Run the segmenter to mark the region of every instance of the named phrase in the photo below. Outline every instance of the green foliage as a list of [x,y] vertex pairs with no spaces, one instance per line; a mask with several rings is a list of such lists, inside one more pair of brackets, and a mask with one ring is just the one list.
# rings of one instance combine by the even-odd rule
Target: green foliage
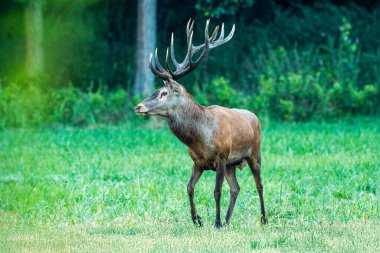
[[332,110],[334,114],[338,114],[340,116],[350,114],[369,114],[375,112],[377,109],[378,104],[377,100],[378,92],[376,85],[365,85],[363,89],[359,89],[353,86],[354,85],[343,86],[339,83],[335,83],[332,89],[328,90],[328,95],[329,101],[332,106]]
[[304,120],[311,119],[315,114],[320,115],[324,115],[324,109],[326,105],[326,101],[324,97],[323,88],[317,83],[317,79],[311,75],[304,75],[296,73],[288,73],[287,75],[278,77],[277,79],[267,78],[262,77],[258,89],[260,93],[256,96],[257,98],[255,105],[256,105],[258,109],[268,114],[272,117],[277,119],[294,120]]
[[195,91],[195,95],[196,99],[200,104],[205,105],[218,105],[232,107],[241,107],[242,98],[242,94],[237,91],[231,87],[231,82],[223,77],[214,78],[210,83],[205,85],[205,91],[201,91],[198,86]]
[[239,9],[252,7],[253,3],[254,5],[255,0],[225,0],[221,1],[207,0],[198,0],[195,6],[196,9],[202,13],[206,17],[216,18],[220,18],[221,16],[230,15],[235,15]]
[[[257,113],[261,116],[268,116],[277,120],[300,121],[325,118],[326,119],[340,117],[347,115],[368,114],[373,114],[378,112],[379,100],[378,101],[379,92],[377,86],[373,84],[368,84],[363,87],[358,87],[357,81],[345,77],[347,62],[340,63],[326,62],[317,71],[316,75],[311,74],[312,64],[303,66],[287,68],[286,64],[296,65],[296,58],[299,54],[296,50],[293,56],[283,48],[270,52],[271,56],[265,59],[266,70],[260,78],[255,92],[251,93],[238,91],[234,88],[229,80],[223,77],[218,77],[214,79],[208,84],[205,85],[205,90],[202,92],[198,86],[195,90],[195,96],[198,102],[205,105],[218,104],[223,106],[232,107],[246,108]],[[308,51],[309,57],[312,58],[313,52]],[[344,64],[340,71],[335,68]],[[340,83],[335,81],[339,75]],[[329,72],[330,69],[334,69],[334,73]],[[272,73],[281,73],[279,76]],[[283,67],[278,63],[283,62]]]
[[62,123],[68,123],[80,125],[85,125],[99,123],[116,123],[125,119],[129,107],[128,94],[122,89],[118,89],[112,92],[109,92],[102,88],[97,89],[94,93],[91,89],[87,92],[82,92],[76,88],[70,86],[69,88],[61,89],[54,93],[54,97],[56,102],[56,107],[54,111],[55,119]]
[[273,50],[253,51],[257,55],[259,65],[263,66],[256,89],[257,93],[252,107],[276,119],[295,120],[309,120],[314,118],[339,117],[346,115],[369,114],[379,112],[379,84],[363,84],[359,73],[360,71],[358,48],[358,43],[350,38],[351,24],[343,17],[339,38],[336,43],[331,36],[326,45],[322,45],[316,49],[306,49],[302,51],[298,49],[288,50],[282,47]]
[[51,113],[53,105],[48,94],[48,91],[32,83],[21,84],[13,82],[6,86],[0,85],[0,128],[7,126],[14,127],[25,127],[33,125],[40,125],[47,121],[50,121],[51,117]]
[[104,123],[113,124],[124,121],[128,115],[133,113],[132,109],[134,104],[125,90],[120,88],[116,89],[111,92],[102,86],[94,91],[90,87],[86,92],[71,86],[57,90],[53,89],[44,89],[32,83],[21,83],[11,83],[8,85],[0,85],[0,127],[17,127],[40,126],[49,123],[55,122],[74,125],[89,125],[97,123]]

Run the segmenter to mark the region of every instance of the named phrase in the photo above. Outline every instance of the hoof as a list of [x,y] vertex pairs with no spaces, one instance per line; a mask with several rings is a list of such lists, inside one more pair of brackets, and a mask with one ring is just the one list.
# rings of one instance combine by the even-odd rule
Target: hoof
[[265,216],[262,216],[261,219],[261,224],[264,225],[268,224],[268,222]]
[[192,217],[192,220],[194,224],[200,227],[204,226],[203,225],[201,219],[202,218],[198,215],[195,216],[197,217]]
[[215,228],[219,229],[223,227],[222,223],[220,221],[216,221],[215,224]]

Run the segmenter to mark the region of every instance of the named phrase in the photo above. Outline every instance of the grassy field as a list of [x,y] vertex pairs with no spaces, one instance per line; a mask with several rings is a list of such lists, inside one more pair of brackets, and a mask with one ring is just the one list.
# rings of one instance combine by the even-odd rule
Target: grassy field
[[[380,118],[356,118],[333,123],[264,123],[262,144],[263,158],[263,180],[269,225],[262,227],[260,221],[259,203],[252,176],[248,168],[237,172],[241,190],[230,225],[218,231],[213,226],[215,213],[213,191],[215,173],[210,171],[204,173],[195,190],[196,203],[205,226],[201,228],[194,227],[191,221],[186,187],[192,164],[185,147],[164,127],[150,123],[128,124],[117,126],[99,126],[88,128],[53,127],[34,129],[5,129],[0,132],[0,252],[128,252],[151,251],[188,252],[219,251],[244,252],[257,250],[264,252],[379,252],[380,245]],[[222,201],[222,215],[226,212],[229,196],[228,184],[224,182]]]

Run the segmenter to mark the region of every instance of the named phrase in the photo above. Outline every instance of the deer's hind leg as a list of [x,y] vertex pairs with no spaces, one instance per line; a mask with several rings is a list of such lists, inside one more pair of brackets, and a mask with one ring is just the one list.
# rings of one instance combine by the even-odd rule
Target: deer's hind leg
[[230,188],[230,200],[228,210],[226,216],[226,224],[229,224],[230,219],[236,202],[240,189],[236,176],[236,166],[228,166],[226,169],[225,176]]
[[261,223],[263,224],[267,224],[266,214],[264,202],[263,193],[263,187],[261,179],[261,155],[259,151],[258,154],[254,155],[247,159],[250,168],[254,178],[257,191],[259,195],[261,211]]

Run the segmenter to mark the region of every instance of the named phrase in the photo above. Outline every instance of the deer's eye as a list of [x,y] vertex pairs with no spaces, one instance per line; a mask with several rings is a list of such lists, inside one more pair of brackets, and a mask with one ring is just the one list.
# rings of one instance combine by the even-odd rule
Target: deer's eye
[[161,95],[161,99],[162,97],[167,95],[167,92],[162,92]]

